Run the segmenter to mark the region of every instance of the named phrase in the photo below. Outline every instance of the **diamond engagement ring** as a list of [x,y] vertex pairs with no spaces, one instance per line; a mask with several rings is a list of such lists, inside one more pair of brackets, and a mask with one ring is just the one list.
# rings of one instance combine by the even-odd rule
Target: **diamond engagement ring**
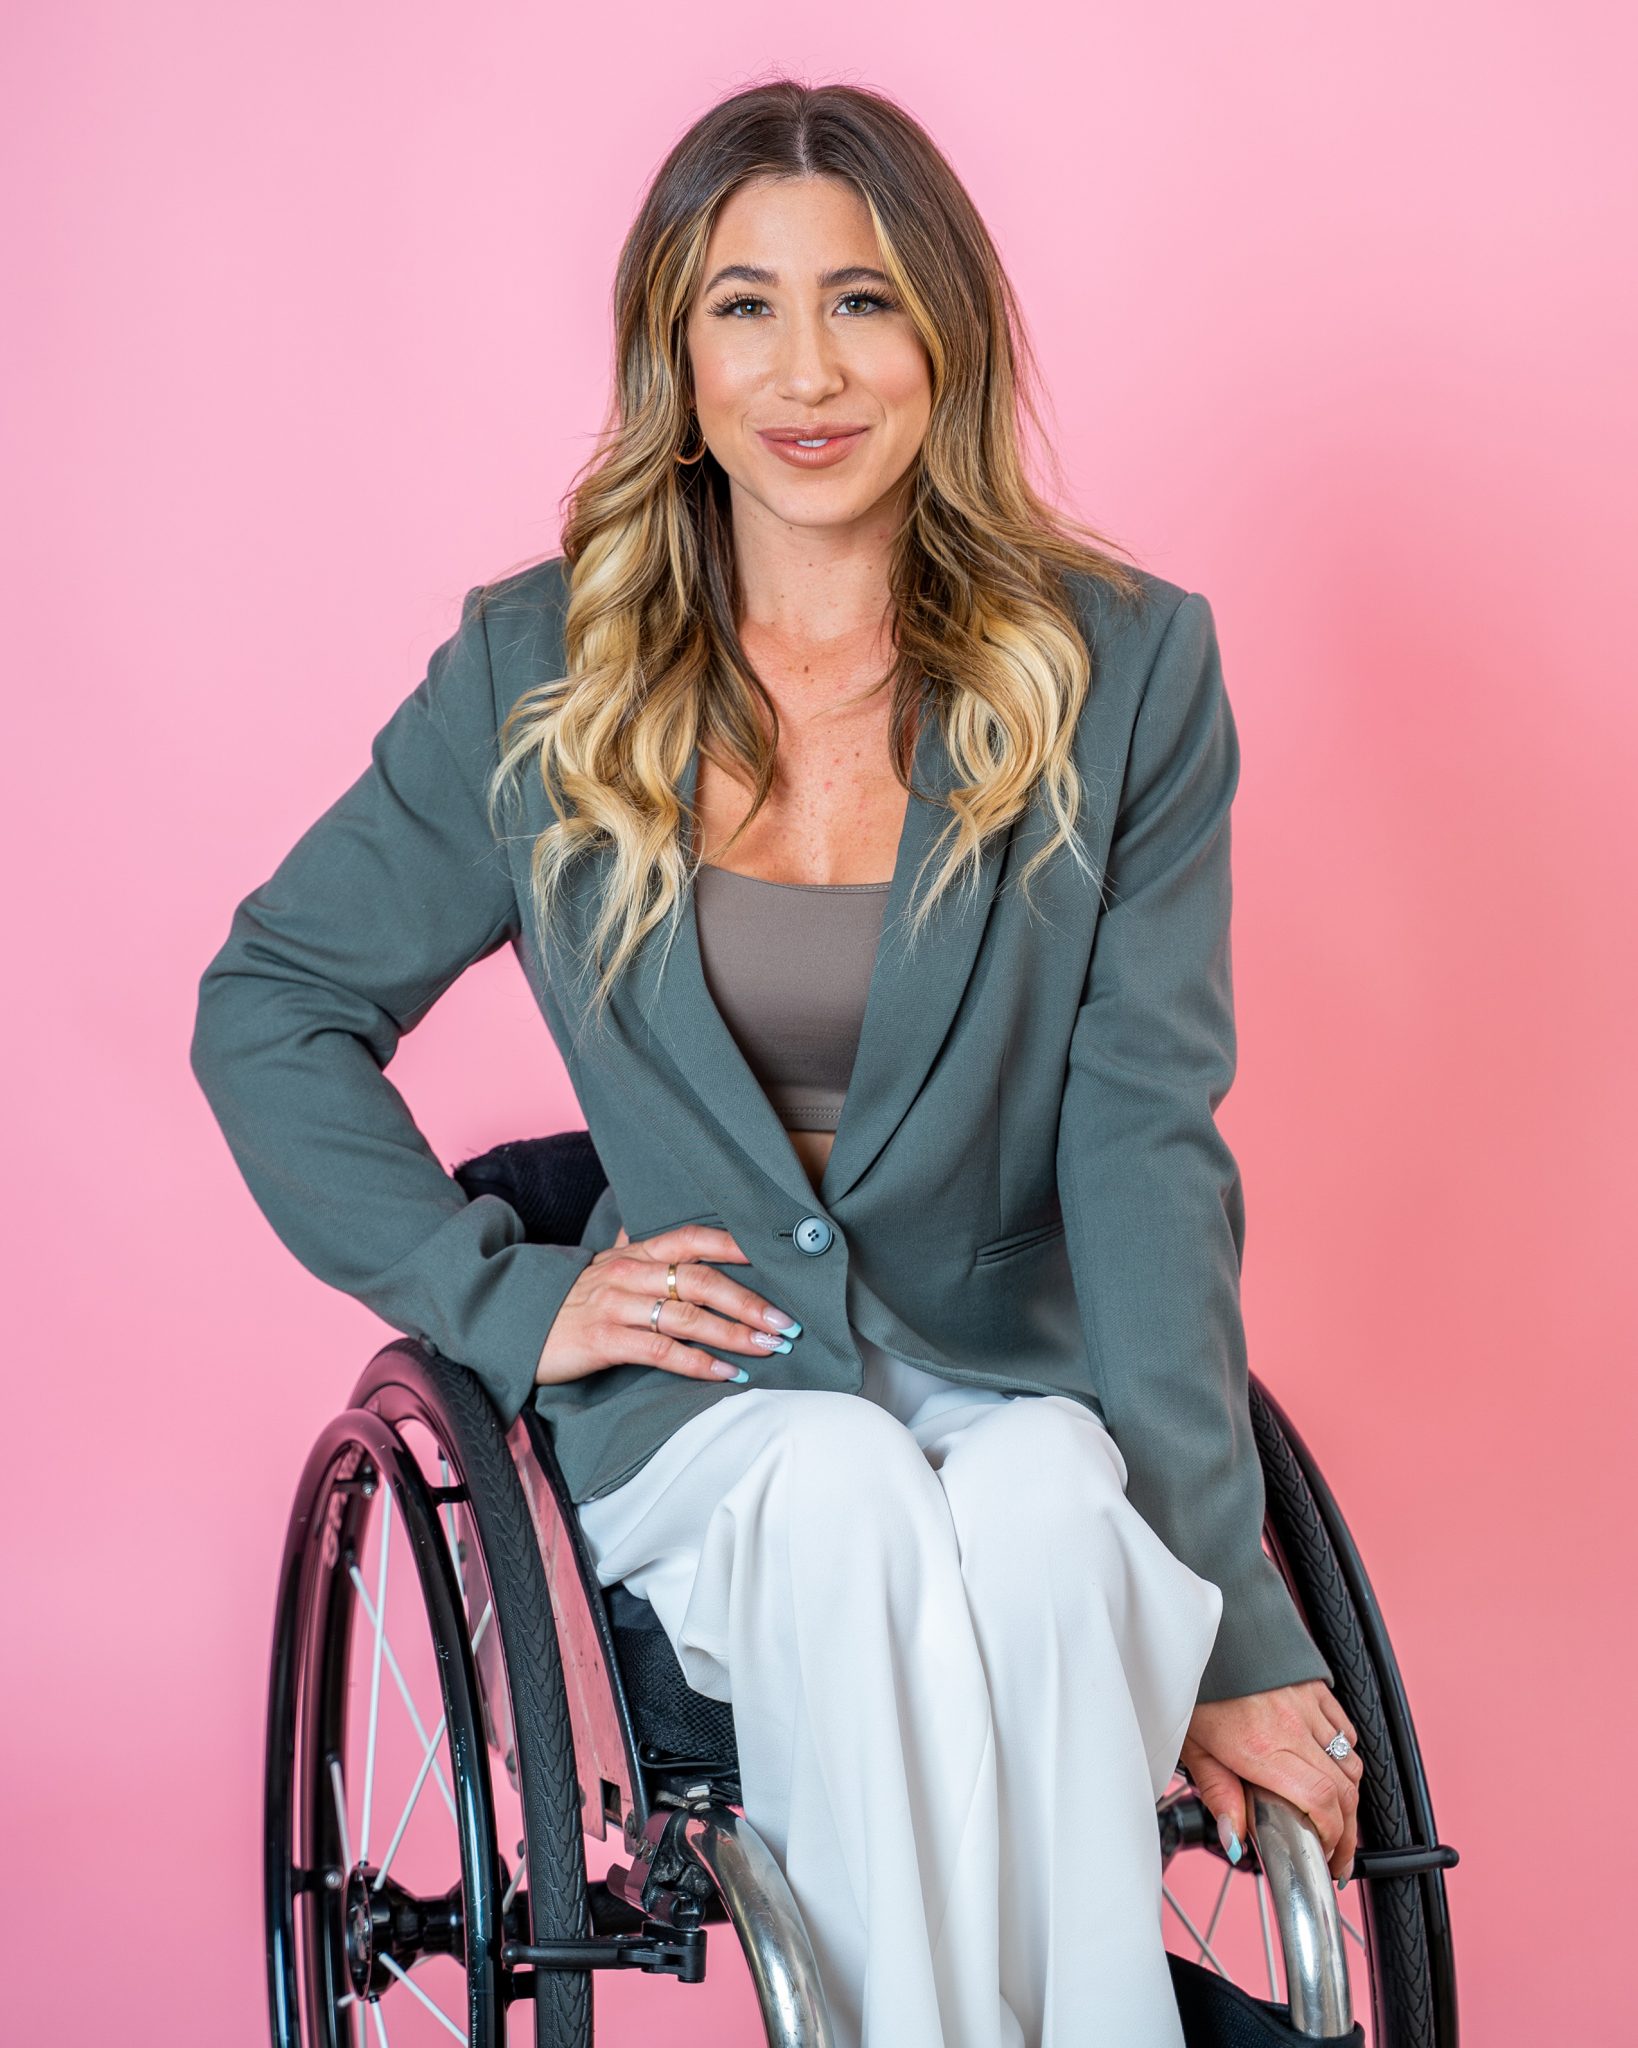
[[1339,1762],[1351,1753],[1352,1746],[1346,1736],[1338,1730],[1324,1746],[1325,1752]]

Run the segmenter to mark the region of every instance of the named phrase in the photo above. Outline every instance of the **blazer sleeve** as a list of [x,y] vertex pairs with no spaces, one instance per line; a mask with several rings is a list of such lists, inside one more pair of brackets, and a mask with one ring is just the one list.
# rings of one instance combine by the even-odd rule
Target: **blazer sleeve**
[[1236,1044],[1230,957],[1230,813],[1240,762],[1210,604],[1189,593],[1166,625],[1136,716],[1087,982],[1072,1034],[1058,1143],[1058,1176],[1077,1302],[1106,1418],[1128,1465],[1128,1497],[1176,1556],[1223,1592],[1223,1614],[1198,1695],[1202,1701],[1241,1695],[1312,1677],[1333,1681],[1280,1573],[1261,1548],[1265,1488],[1250,1421],[1246,1348],[1239,1294],[1244,1238],[1242,1178],[1214,1118],[1235,1074]]
[[503,851],[484,813],[483,779],[496,757],[497,709],[477,588],[466,594],[457,631],[431,654],[425,678],[373,739],[369,767],[299,839],[267,880],[237,904],[226,940],[202,973],[190,1053],[192,1069],[254,1199],[286,1247],[319,1279],[363,1301],[399,1332],[422,1337],[479,1376],[509,1427],[532,1392],[541,1349],[570,1286],[595,1255],[593,1247],[528,1244],[518,1212],[494,1194],[471,1199],[439,1163],[385,1070],[400,1042],[468,966],[497,950],[518,928],[518,904]]

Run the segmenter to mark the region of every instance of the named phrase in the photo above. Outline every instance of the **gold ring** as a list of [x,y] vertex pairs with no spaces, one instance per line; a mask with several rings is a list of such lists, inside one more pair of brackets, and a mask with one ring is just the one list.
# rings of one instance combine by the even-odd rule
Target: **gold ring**
[[673,1261],[668,1264],[667,1273],[667,1286],[669,1299],[680,1300],[676,1281],[677,1269],[677,1262]]

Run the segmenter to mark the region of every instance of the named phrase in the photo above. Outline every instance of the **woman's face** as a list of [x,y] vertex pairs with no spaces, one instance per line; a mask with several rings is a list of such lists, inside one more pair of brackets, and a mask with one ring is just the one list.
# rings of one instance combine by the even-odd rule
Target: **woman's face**
[[[731,478],[737,517],[744,496],[790,527],[847,528],[881,505],[909,473],[931,418],[931,381],[926,351],[881,268],[880,249],[868,210],[854,188],[838,178],[758,180],[740,188],[722,208],[708,243],[702,288],[690,312],[686,331],[700,428],[712,455]],[[818,450],[792,446],[791,434],[827,440]]]

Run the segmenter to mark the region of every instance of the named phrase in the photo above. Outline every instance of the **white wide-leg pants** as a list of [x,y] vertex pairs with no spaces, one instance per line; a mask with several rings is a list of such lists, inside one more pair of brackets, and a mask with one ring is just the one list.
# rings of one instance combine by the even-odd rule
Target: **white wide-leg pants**
[[1162,1938],[1157,1800],[1171,1778],[1221,1614],[1222,1594],[1173,1555],[1125,1497],[1126,1461],[1097,1416],[1069,1397],[1002,1394],[937,1378],[857,1337],[867,1370],[862,1393],[749,1387],[692,1418],[626,1483],[578,1509],[603,1585],[622,1580],[655,1607],[691,1687],[734,1706],[744,1811],[781,1865],[812,1940],[838,2048],[1183,2048]]

